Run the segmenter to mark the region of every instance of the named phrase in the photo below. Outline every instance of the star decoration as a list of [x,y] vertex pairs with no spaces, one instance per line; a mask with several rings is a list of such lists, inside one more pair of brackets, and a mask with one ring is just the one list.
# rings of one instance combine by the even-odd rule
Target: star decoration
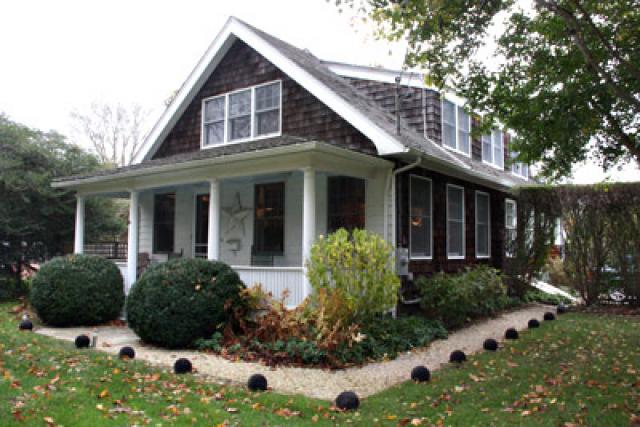
[[245,226],[245,221],[248,217],[252,210],[247,208],[243,208],[240,198],[240,193],[236,193],[235,199],[233,204],[229,207],[221,209],[222,213],[228,220],[227,226],[224,234],[228,234],[237,229],[241,231],[244,237],[246,231]]

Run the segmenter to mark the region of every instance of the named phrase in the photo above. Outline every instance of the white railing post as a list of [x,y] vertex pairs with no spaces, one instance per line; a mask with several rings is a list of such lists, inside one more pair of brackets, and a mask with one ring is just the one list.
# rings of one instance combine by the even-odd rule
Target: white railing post
[[130,193],[129,220],[128,235],[127,273],[127,283],[129,290],[136,281],[137,279],[138,244],[138,239],[139,235],[138,231],[139,217],[139,192],[133,189]]
[[220,184],[218,179],[211,179],[210,182],[209,207],[208,220],[208,237],[207,258],[210,260],[219,260],[220,257],[219,252],[220,243],[219,245],[220,215]]
[[79,195],[77,196],[76,211],[75,233],[74,246],[74,254],[83,254],[84,250],[84,242],[85,220],[85,197]]
[[303,170],[304,175],[303,188],[303,200],[302,243],[302,260],[304,269],[303,290],[303,297],[307,297],[311,292],[311,287],[307,275],[306,261],[309,257],[316,234],[316,216],[315,209],[316,205],[315,186],[315,169],[308,167]]

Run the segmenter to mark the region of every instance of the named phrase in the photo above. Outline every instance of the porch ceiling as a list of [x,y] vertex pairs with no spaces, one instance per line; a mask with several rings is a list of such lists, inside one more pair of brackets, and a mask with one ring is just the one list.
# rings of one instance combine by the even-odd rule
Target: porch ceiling
[[394,163],[381,158],[355,152],[318,141],[302,141],[295,143],[252,151],[230,154],[223,152],[217,153],[213,150],[202,150],[191,157],[185,156],[166,159],[171,161],[156,162],[152,161],[128,167],[107,171],[94,175],[63,178],[52,183],[53,187],[71,189],[82,195],[101,194],[114,194],[136,190],[143,190],[167,186],[206,182],[214,178],[221,179],[232,177],[248,176],[300,170],[310,167],[314,170],[366,178],[371,178],[392,168]]

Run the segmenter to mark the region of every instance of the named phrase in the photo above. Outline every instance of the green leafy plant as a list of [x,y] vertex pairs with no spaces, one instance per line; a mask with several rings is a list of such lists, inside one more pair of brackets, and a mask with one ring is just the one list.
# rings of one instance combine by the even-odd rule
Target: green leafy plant
[[210,337],[216,331],[222,332],[228,328],[232,328],[236,312],[245,312],[245,302],[241,295],[244,285],[236,272],[223,262],[214,262],[201,259],[177,259],[153,266],[146,270],[130,291],[127,303],[127,318],[130,326],[144,341],[170,348],[191,347],[200,338]]
[[48,324],[56,326],[73,326],[94,325],[117,319],[121,314],[125,298],[122,274],[113,262],[97,256],[71,255],[71,256],[55,258],[43,265],[32,281],[30,297],[30,301],[42,321]]
[[[397,302],[397,297],[400,281],[393,268],[393,248],[379,236],[365,230],[356,229],[351,234],[343,228],[325,237],[321,236],[312,247],[310,257],[307,261],[307,274],[313,289],[310,304],[316,307],[323,306],[325,316],[332,322],[341,322],[346,325],[356,322],[364,322],[394,307]],[[340,312],[332,310],[331,306],[322,303],[321,298],[338,299],[342,301]]]
[[499,273],[494,269],[483,265],[457,274],[438,273],[430,278],[421,277],[416,282],[421,294],[421,307],[427,317],[439,320],[448,328],[455,328],[463,326],[467,321],[474,318],[490,316],[510,306],[513,302],[507,295],[506,288]]
[[541,291],[537,289],[533,289],[526,292],[523,298],[523,302],[528,303],[535,302],[543,304],[554,305],[561,305],[559,304],[569,305],[573,302],[568,298],[562,295],[555,294],[551,294]]

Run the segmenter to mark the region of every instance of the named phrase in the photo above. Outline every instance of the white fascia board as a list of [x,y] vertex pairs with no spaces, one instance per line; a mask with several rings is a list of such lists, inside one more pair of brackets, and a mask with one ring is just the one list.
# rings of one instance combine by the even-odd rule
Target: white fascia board
[[250,46],[359,130],[373,142],[380,155],[399,153],[407,150],[404,145],[373,122],[349,103],[307,72],[281,53],[247,26],[234,18],[230,17],[180,89],[175,99],[165,111],[151,131],[134,163],[151,158],[163,140],[218,64],[234,41],[239,38]]

